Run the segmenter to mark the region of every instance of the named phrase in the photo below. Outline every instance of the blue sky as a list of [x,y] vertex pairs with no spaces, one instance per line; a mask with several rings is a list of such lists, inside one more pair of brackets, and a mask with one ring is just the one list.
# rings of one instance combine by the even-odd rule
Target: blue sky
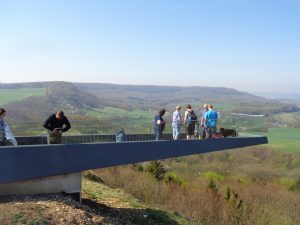
[[26,82],[60,80],[76,82],[87,82],[133,84],[228,87],[244,91],[259,92],[300,92],[300,0],[212,0],[208,1],[196,0],[53,0],[28,0],[24,1],[0,0],[0,82]]

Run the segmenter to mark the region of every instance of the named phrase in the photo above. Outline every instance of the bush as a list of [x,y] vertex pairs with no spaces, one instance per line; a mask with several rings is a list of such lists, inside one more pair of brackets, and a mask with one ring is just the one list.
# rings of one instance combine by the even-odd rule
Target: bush
[[203,173],[203,176],[211,179],[214,179],[222,181],[224,178],[225,177],[217,173],[212,171],[208,171],[208,172]]
[[279,183],[288,188],[288,189],[292,189],[291,188],[295,183],[296,182],[292,179],[288,178],[281,178],[279,181]]
[[183,183],[183,179],[179,177],[176,173],[173,172],[169,172],[165,174],[164,177],[164,181],[167,183],[175,183],[181,185]]
[[158,180],[162,180],[163,179],[166,172],[166,170],[164,168],[163,164],[157,160],[153,161],[152,161],[147,165],[146,170],[148,172]]
[[83,174],[83,177],[89,180],[100,183],[104,183],[104,181],[92,171],[91,170],[87,170],[89,171],[85,171]]
[[135,163],[133,164],[132,165],[132,166],[134,170],[135,171],[139,172],[143,172],[144,170],[143,166],[140,164]]
[[218,192],[218,188],[216,182],[211,178],[208,185],[208,189],[216,193]]
[[290,190],[295,190],[300,191],[300,176],[296,181],[290,188]]

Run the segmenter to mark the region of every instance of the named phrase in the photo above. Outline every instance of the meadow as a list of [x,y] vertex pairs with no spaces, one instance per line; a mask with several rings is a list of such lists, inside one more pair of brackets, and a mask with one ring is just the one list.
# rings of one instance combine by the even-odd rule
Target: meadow
[[0,105],[4,105],[11,102],[23,100],[24,99],[31,96],[45,96],[45,88],[0,88],[0,97],[1,95],[0,101]]
[[275,150],[292,153],[300,153],[300,128],[269,128],[267,134],[269,142],[269,145]]

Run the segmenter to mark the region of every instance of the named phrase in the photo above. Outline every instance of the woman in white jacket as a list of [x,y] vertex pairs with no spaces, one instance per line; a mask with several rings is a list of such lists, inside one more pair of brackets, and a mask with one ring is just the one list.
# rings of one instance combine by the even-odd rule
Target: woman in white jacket
[[13,134],[8,125],[4,120],[4,118],[6,114],[6,110],[2,108],[0,108],[0,146],[10,145],[17,146],[17,142]]

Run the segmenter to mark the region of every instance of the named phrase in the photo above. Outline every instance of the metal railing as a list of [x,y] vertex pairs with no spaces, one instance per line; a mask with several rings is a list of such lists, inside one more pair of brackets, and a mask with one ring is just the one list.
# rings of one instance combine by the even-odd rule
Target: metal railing
[[[93,121],[71,120],[72,128],[63,135],[63,143],[84,143],[107,142],[114,142],[116,133],[122,128],[123,128],[127,136],[127,141],[145,141],[154,139],[153,128],[152,122],[136,121],[135,123],[127,124],[123,122],[114,121],[110,121],[110,123],[104,124],[96,124],[100,122],[98,120]],[[260,136],[266,134],[266,130],[264,127],[264,116],[260,115],[259,116],[246,114],[235,114],[234,113],[221,117],[218,121],[218,128],[224,127],[230,129],[235,129],[240,137],[246,136]],[[9,124],[13,133],[19,144],[47,144],[47,131],[42,127],[42,123],[16,123],[14,124]],[[171,122],[167,121],[162,139],[167,140],[172,140],[172,127]],[[199,138],[203,128],[200,126],[198,121],[193,121],[196,123],[195,128],[195,138]],[[185,133],[186,129],[186,124],[181,124],[181,132],[180,139],[185,139],[186,137]]]

